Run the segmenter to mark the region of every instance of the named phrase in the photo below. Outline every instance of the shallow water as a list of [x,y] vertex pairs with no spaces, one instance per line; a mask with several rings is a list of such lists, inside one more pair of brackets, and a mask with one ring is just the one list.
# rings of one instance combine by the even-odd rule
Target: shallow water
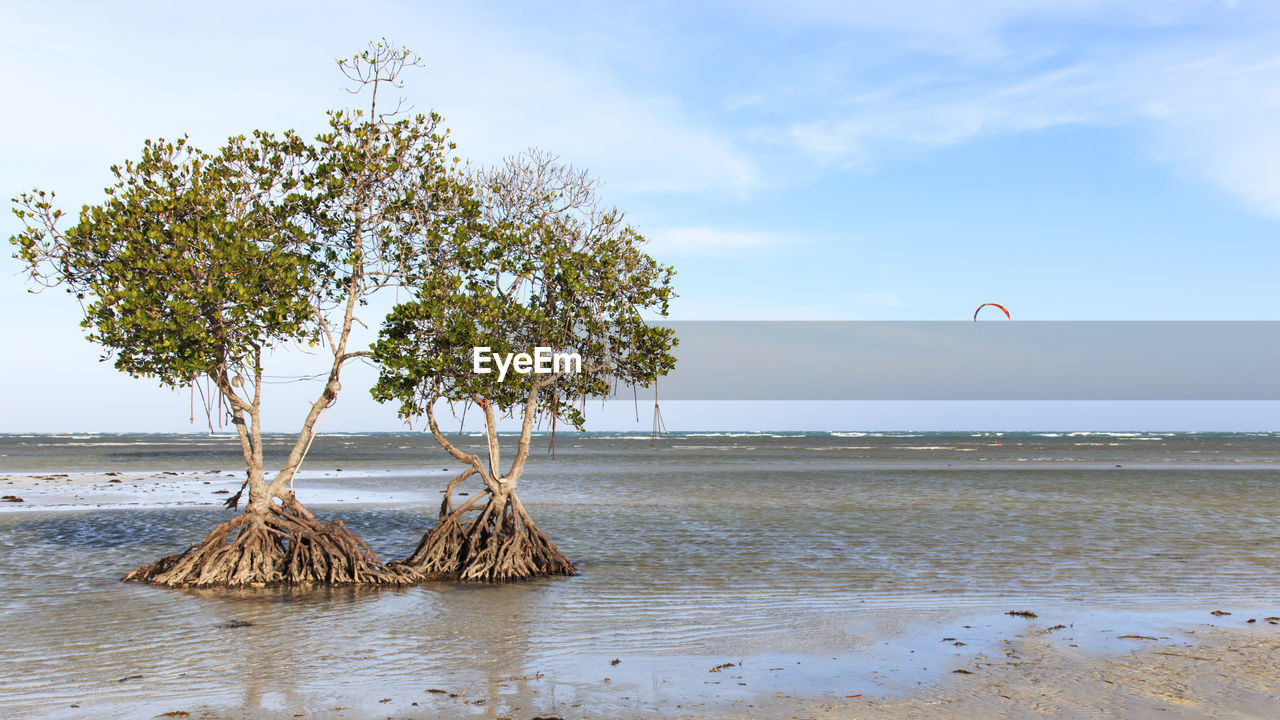
[[[216,510],[96,510],[0,514],[0,717],[85,717],[114,712],[145,717],[195,704],[221,712],[251,707],[251,716],[413,712],[440,706],[484,716],[589,707],[599,714],[634,712],[676,698],[724,699],[789,688],[831,693],[835,684],[870,684],[884,642],[934,658],[911,643],[922,625],[941,630],[960,617],[1027,605],[1063,608],[1182,608],[1280,602],[1280,472],[1273,435],[753,435],[677,435],[650,447],[647,437],[560,435],[556,458],[536,454],[520,491],[537,521],[583,572],[581,576],[494,587],[438,584],[396,591],[332,590],[173,591],[117,582],[131,568],[187,546],[229,513]],[[153,436],[0,437],[0,473],[235,468],[235,447],[226,439]],[[427,454],[420,434],[322,437],[298,492],[305,503],[307,488],[413,488],[442,483],[449,461]],[[434,507],[422,505],[318,508],[322,517],[340,518],[386,558],[406,555],[433,520]],[[746,659],[738,680],[705,672],[709,666]],[[233,618],[253,626],[220,628]],[[424,692],[444,688],[462,698]]]

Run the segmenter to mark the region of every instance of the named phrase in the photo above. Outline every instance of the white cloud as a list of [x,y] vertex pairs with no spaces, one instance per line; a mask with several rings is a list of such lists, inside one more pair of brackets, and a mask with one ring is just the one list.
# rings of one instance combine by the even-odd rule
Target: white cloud
[[1132,118],[1133,112],[1112,95],[1115,89],[1097,82],[1098,68],[1083,64],[1054,70],[1001,85],[982,78],[959,82],[944,79],[926,87],[912,87],[909,91],[877,93],[872,101],[854,103],[837,114],[818,120],[794,123],[787,128],[784,135],[806,152],[837,161],[861,161],[876,142],[897,141],[930,146],[943,146],[982,135],[1025,131],[1072,123],[1111,123]]
[[696,119],[675,95],[664,89],[642,91],[625,82],[606,63],[583,61],[589,54],[572,35],[542,41],[524,29],[473,8],[438,26],[426,23],[416,30],[427,66],[431,103],[446,116],[464,154],[490,162],[532,146],[541,147],[605,180],[609,191],[638,192],[702,192],[740,194],[761,183],[761,175],[752,157],[737,146],[728,133]]
[[1263,215],[1280,217],[1280,142],[1280,51],[1266,32],[1259,38],[1234,36],[1130,48],[1084,48],[1055,64],[1039,62],[1011,71],[997,63],[981,64],[951,73],[918,74],[850,88],[841,96],[774,130],[773,138],[823,162],[841,166],[874,165],[877,149],[896,143],[936,148],[982,137],[1077,124],[1099,126],[1136,126],[1148,131],[1156,156],[1231,193]]
[[[392,43],[404,43],[422,55],[427,70],[407,73],[405,94],[419,111],[434,109],[445,115],[463,156],[487,163],[537,145],[606,180],[608,191],[707,192],[736,195],[760,184],[760,173],[751,157],[676,95],[661,87],[644,91],[631,86],[612,63],[587,61],[574,33],[526,27],[511,12],[471,5],[428,7],[387,2],[338,25],[324,6],[307,13],[242,6],[210,10],[194,6],[159,14],[143,8],[89,9],[78,22],[66,23],[63,12],[31,5],[0,31],[0,60],[28,71],[15,74],[9,96],[22,100],[0,119],[0,148],[23,186],[44,177],[61,177],[56,186],[92,192],[102,185],[106,166],[134,154],[144,138],[190,132],[200,145],[213,145],[229,135],[259,127],[295,127],[307,134],[323,128],[325,108],[365,102],[342,91],[348,84],[333,65],[333,56],[349,54],[388,31],[387,17],[396,17]],[[263,22],[242,23],[249,14]],[[41,170],[53,162],[58,173]]]
[[647,237],[649,241],[646,250],[651,254],[661,257],[684,256],[703,256],[722,255],[747,249],[766,247],[781,242],[779,237],[766,233],[728,231],[706,226],[693,226],[662,230],[650,233]]
[[1199,62],[1171,68],[1167,85],[1142,108],[1146,115],[1159,124],[1160,154],[1168,161],[1180,167],[1192,169],[1241,199],[1261,214],[1280,219],[1280,142],[1280,52],[1270,51],[1269,57],[1245,56],[1211,56]]

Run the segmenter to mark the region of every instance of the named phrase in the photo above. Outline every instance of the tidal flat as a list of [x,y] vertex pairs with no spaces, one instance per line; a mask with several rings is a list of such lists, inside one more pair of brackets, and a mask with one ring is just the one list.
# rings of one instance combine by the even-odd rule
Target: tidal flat
[[[223,436],[125,435],[0,436],[0,491],[24,501],[0,503],[0,716],[30,718],[142,717],[325,718],[958,717],[1115,714],[1130,717],[1268,717],[1280,697],[1280,437],[1271,434],[995,433],[832,433],[677,433],[651,444],[648,434],[560,434],[554,459],[541,448],[522,483],[522,495],[541,526],[582,570],[581,576],[494,586],[436,583],[398,590],[290,588],[175,590],[118,582],[129,569],[186,547],[230,514],[220,503],[240,486],[235,439]],[[420,434],[321,435],[297,484],[298,495],[323,518],[340,518],[385,558],[404,557],[433,522],[441,488],[457,469]]]

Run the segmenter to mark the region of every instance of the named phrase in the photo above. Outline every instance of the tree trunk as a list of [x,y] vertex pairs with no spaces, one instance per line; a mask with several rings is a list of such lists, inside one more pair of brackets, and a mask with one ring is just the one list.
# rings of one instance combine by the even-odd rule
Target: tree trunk
[[[484,411],[489,462],[487,468],[477,455],[466,453],[454,446],[440,429],[434,414],[434,400],[426,404],[425,413],[430,431],[439,445],[454,458],[468,467],[447,486],[441,505],[438,523],[426,533],[410,557],[389,564],[427,577],[438,578],[454,577],[464,581],[500,582],[555,575],[572,576],[577,574],[576,568],[534,523],[515,492],[530,450],[530,441],[539,387],[534,385],[526,402],[517,454],[506,476],[499,475],[499,443],[495,404],[477,399]],[[458,486],[474,474],[482,479],[484,490],[455,509],[452,504],[452,494]],[[468,513],[479,513],[468,521]]]
[[[139,568],[122,578],[126,581],[143,581],[166,586],[262,586],[280,584],[363,584],[408,585],[423,579],[409,567],[388,567],[340,521],[320,523],[296,498],[290,486],[316,435],[320,419],[337,398],[341,368],[352,356],[345,353],[355,305],[355,290],[353,284],[339,341],[333,346],[334,362],[329,378],[320,396],[313,403],[283,469],[268,483],[264,477],[261,421],[261,349],[255,354],[252,397],[240,396],[224,366],[213,377],[228,401],[246,465],[249,498],[243,513],[217,526],[197,545]],[[240,496],[239,492],[227,506],[234,507]]]
[[[313,436],[317,412],[312,413],[290,459],[294,464],[281,472],[269,485],[264,477],[259,405],[261,399],[256,390],[252,401],[232,402],[233,421],[238,431],[246,464],[248,497],[244,512],[218,525],[197,545],[134,570],[122,579],[168,586],[262,586],[280,584],[371,584],[406,585],[422,579],[407,568],[391,568],[379,561],[364,543],[339,521],[322,523],[313,516],[284,485],[291,478],[305,451],[302,444]],[[235,391],[223,373],[220,384],[229,395]],[[261,385],[260,370],[255,379],[255,388]],[[333,397],[328,387],[322,401]]]

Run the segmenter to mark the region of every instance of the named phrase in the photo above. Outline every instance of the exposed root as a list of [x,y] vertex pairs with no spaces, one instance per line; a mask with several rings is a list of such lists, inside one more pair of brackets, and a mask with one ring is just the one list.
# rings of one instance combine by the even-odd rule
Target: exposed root
[[141,581],[173,587],[254,586],[297,584],[353,585],[360,584],[407,585],[423,579],[409,567],[389,567],[378,560],[365,543],[349,531],[341,521],[319,522],[294,499],[282,505],[276,505],[264,516],[248,511],[216,526],[200,544],[137,569],[125,577],[124,581]]
[[[474,500],[453,511],[448,510],[447,499],[438,524],[427,532],[412,555],[407,559],[390,563],[391,567],[404,567],[426,576],[450,576],[465,581],[501,582],[556,575],[572,576],[577,574],[576,568],[533,522],[515,495],[511,494],[504,501],[488,493],[483,508],[474,507]],[[469,510],[481,514],[470,522],[462,519]]]
[[401,561],[393,561],[392,565],[401,565],[412,568],[426,576],[453,576],[459,573],[464,548],[467,542],[467,534],[463,525],[455,516],[451,515],[442,518],[432,529],[425,533],[416,549],[409,558]]

